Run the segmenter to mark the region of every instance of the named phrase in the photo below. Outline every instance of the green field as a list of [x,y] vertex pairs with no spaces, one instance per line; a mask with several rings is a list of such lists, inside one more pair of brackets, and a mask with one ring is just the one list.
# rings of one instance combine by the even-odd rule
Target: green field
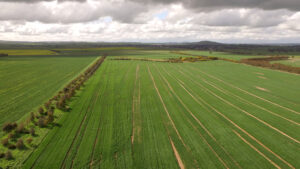
[[[43,169],[70,168],[102,168],[139,169],[143,168],[164,169],[202,168],[206,169],[215,168],[300,168],[300,145],[300,136],[299,132],[300,118],[300,92],[299,88],[300,80],[299,75],[245,65],[222,61],[213,61],[189,63],[167,63],[131,60],[111,60],[116,57],[163,59],[182,56],[166,50],[147,50],[127,48],[121,50],[108,48],[102,51],[112,53],[69,103],[71,110],[67,112],[58,112],[57,124],[37,138],[36,148],[28,146],[28,150],[12,151],[16,159],[9,161],[0,158],[0,166]],[[11,62],[7,60],[0,60],[0,79],[12,79],[8,77],[22,77],[20,72],[29,73],[24,79],[15,79],[25,84],[18,90],[30,94],[38,88],[40,93],[32,97],[37,99],[36,104],[42,103],[50,97],[68,81],[90,64],[96,57],[53,57],[11,58]],[[5,89],[9,86],[15,87],[16,82],[11,80],[6,82]],[[27,78],[41,77],[27,84],[22,81]],[[84,52],[85,48],[78,51],[72,50],[66,52]],[[8,105],[14,101],[8,101],[0,106]],[[241,59],[234,56],[230,59]],[[30,103],[27,98],[24,103]],[[39,82],[45,82],[39,86]],[[4,99],[1,94],[0,99]],[[41,76],[47,74],[47,77]]]
[[22,49],[18,50],[14,49],[10,49],[6,50],[0,49],[0,53],[4,53],[10,55],[18,56],[22,56],[26,55],[29,56],[38,55],[36,56],[41,55],[55,55],[56,53],[52,51],[48,50],[38,49]]
[[10,57],[0,58],[0,77],[1,81],[0,86],[0,123],[1,127],[4,122],[9,122],[16,121],[23,117],[23,116],[41,105],[51,97],[69,81],[72,79],[86,67],[95,60],[96,57],[91,57],[87,56],[81,57],[59,56],[8,56]]

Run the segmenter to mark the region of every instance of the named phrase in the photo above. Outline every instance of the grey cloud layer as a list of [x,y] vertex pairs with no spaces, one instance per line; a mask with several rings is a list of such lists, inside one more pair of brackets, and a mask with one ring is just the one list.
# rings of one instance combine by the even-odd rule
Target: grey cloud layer
[[[137,2],[143,4],[147,3],[150,4],[163,4],[182,3],[185,7],[190,8],[197,9],[212,8],[257,8],[270,10],[277,9],[287,9],[295,11],[300,10],[300,1],[298,0],[125,0],[128,2]],[[0,2],[15,2],[32,3],[39,2],[52,1],[65,2],[69,1],[80,2],[85,2],[88,0],[0,0]],[[94,0],[100,2],[104,0]]]

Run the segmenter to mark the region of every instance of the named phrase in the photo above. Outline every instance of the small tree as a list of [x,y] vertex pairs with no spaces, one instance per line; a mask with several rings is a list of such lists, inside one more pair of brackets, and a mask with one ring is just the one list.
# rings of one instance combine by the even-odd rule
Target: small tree
[[35,130],[32,126],[29,131],[29,133],[33,136],[35,136]]
[[16,134],[13,132],[12,132],[8,134],[8,139],[12,139],[15,138]]
[[8,133],[9,132],[12,130],[14,130],[17,126],[17,124],[15,123],[5,123],[2,128],[3,131]]
[[35,118],[35,116],[34,112],[32,112],[30,113],[30,117],[29,117],[31,122],[34,122]]
[[33,140],[32,138],[29,138],[26,140],[27,144],[31,144]]
[[49,101],[44,104],[44,105],[47,110],[49,109],[51,105],[51,101]]
[[7,148],[12,150],[16,149],[16,145],[12,144],[10,144],[7,146],[9,147]]
[[2,145],[6,147],[6,145],[7,147],[9,143],[9,139],[7,138],[6,138],[1,141]]
[[45,127],[46,126],[45,123],[46,120],[45,120],[44,116],[43,116],[39,118],[38,122],[38,126],[41,128]]
[[54,117],[53,112],[52,114],[48,114],[47,119],[47,123],[52,123],[54,121]]
[[38,110],[39,114],[42,115],[44,114],[44,110],[43,107],[40,107]]
[[16,130],[17,133],[23,133],[25,130],[25,126],[22,122],[21,124],[19,124]]
[[13,155],[12,155],[11,151],[8,150],[5,154],[5,158],[6,160],[10,160],[13,159]]
[[18,140],[16,144],[16,147],[19,149],[23,149],[24,147],[24,143],[22,139],[21,138],[19,139]]
[[0,153],[0,159],[1,159],[5,157],[5,153]]

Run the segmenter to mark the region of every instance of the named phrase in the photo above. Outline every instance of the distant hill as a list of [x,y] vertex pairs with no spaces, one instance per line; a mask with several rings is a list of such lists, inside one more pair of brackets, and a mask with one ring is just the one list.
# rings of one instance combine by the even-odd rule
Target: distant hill
[[207,45],[211,46],[218,45],[223,45],[225,44],[211,41],[199,41],[201,42],[196,42],[193,44],[202,45]]

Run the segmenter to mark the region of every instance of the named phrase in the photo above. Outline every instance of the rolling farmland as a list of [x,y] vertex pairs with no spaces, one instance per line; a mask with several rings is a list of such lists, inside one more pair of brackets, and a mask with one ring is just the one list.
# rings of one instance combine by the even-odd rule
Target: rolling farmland
[[[112,56],[107,57],[103,63],[68,102],[68,110],[55,110],[55,123],[49,127],[41,128],[36,127],[36,135],[32,144],[25,143],[26,149],[13,150],[12,154],[15,159],[11,160],[0,159],[0,167],[23,168],[130,168],[156,168],[169,169],[178,168],[182,169],[193,168],[300,168],[299,139],[300,110],[299,89],[300,79],[299,75],[219,60],[215,61],[174,63],[162,62],[156,62],[157,59],[175,58],[181,55],[165,50],[144,50],[128,48],[120,50],[108,48],[101,49],[60,50],[66,55],[77,54],[73,57],[51,56],[20,56],[2,58],[1,74],[1,78],[8,78],[12,76],[21,77],[12,81],[8,81],[0,85],[16,87],[16,83],[24,84],[15,89],[3,94],[14,97],[14,93],[23,92],[20,102],[19,110],[7,115],[3,121],[25,119],[24,115],[51,97],[69,81],[85,70],[96,58],[85,55],[81,56],[81,52],[87,51],[104,53],[114,51]],[[153,61],[125,60],[114,60],[121,57],[134,59],[149,58]],[[3,105],[9,105],[10,101],[1,96]],[[6,147],[0,147],[0,153],[4,151]],[[32,81],[25,81],[31,77]],[[12,108],[18,104],[11,104]],[[30,99],[33,104],[28,104]],[[25,135],[24,139],[30,138]]]
[[[115,61],[107,60],[86,85],[79,98],[71,103],[72,111],[66,115],[60,120],[61,126],[49,132],[45,139],[24,163],[25,168],[298,168],[300,163],[296,160],[299,156],[299,114],[300,110],[298,96],[297,86],[300,78],[296,75],[220,61],[190,64],[178,64],[131,61]],[[282,87],[286,85],[274,78],[284,78],[289,85],[289,91]],[[240,72],[224,71],[230,68]],[[216,67],[213,71],[210,67]],[[58,151],[55,147],[60,147]],[[244,77],[243,81],[240,77]]]

